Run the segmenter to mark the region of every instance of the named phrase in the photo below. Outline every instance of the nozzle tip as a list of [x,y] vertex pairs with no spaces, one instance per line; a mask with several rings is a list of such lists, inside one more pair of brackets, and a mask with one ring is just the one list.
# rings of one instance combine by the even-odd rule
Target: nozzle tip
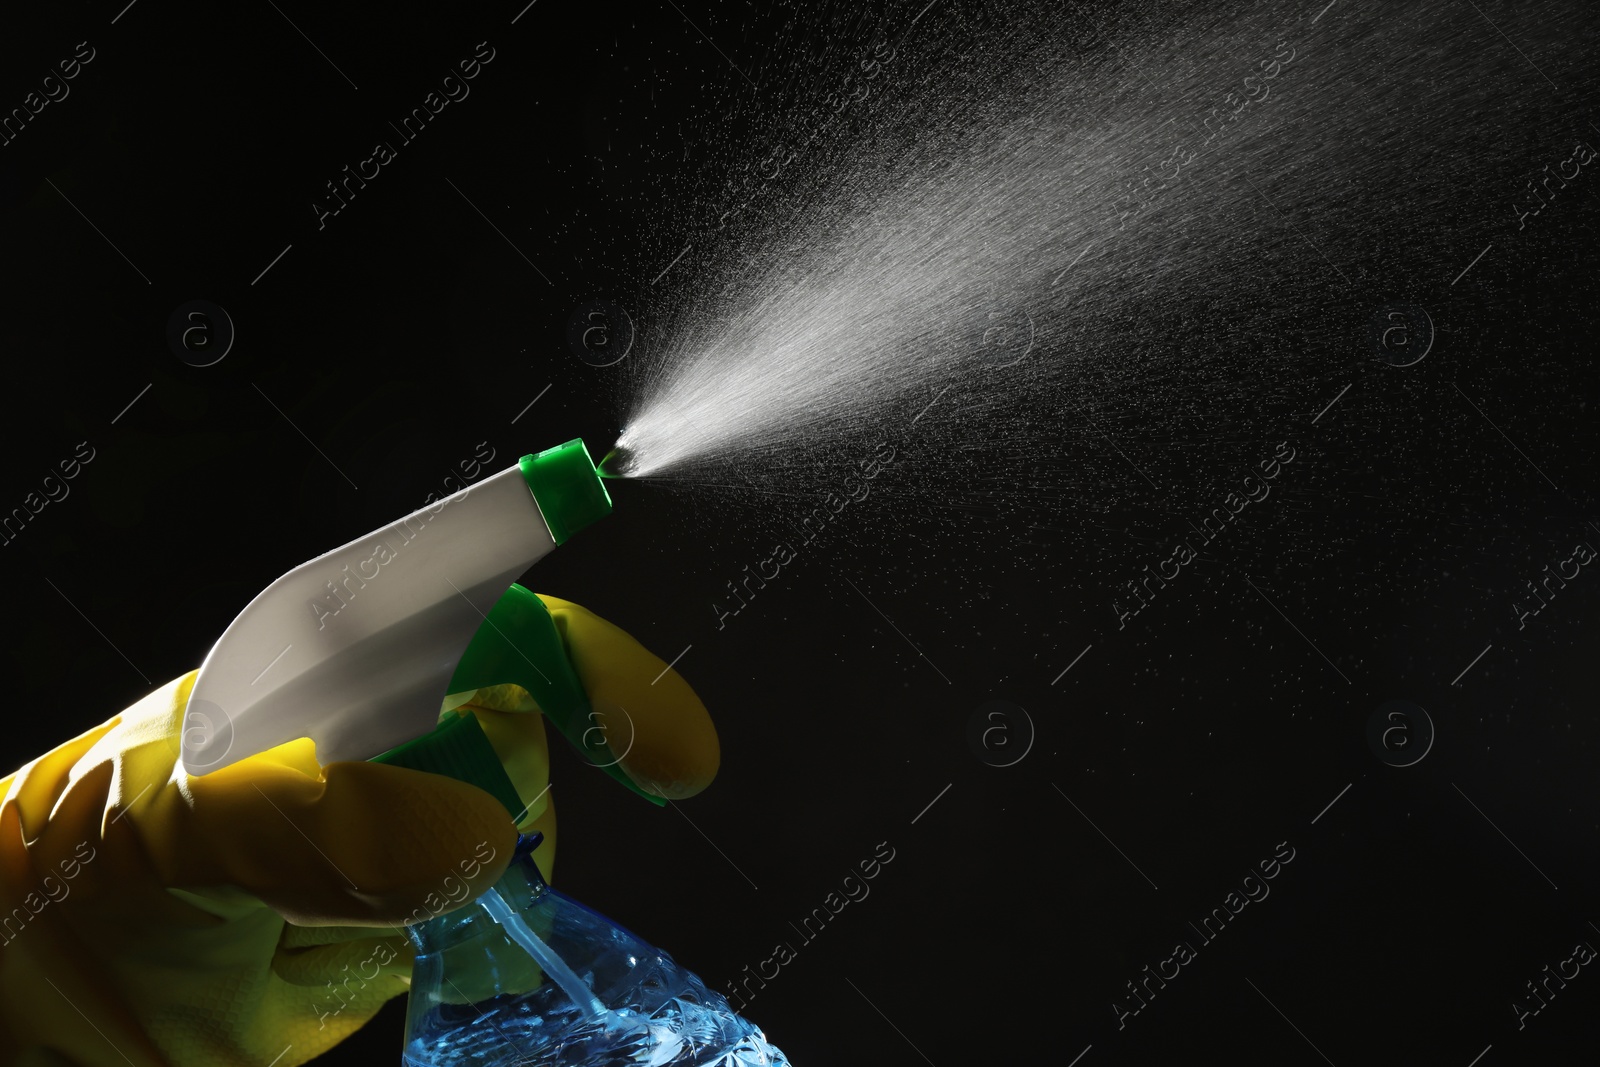
[[619,444],[610,451],[597,467],[598,473],[605,478],[623,478],[628,476],[628,471],[631,465],[632,455],[630,450]]

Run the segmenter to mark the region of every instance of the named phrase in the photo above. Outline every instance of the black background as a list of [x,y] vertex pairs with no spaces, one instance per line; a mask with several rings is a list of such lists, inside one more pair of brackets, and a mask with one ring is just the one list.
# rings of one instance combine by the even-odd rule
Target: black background
[[[1552,90],[1508,50],[1502,93],[1526,95],[1557,130],[1488,169],[1417,174],[1489,206],[1459,222],[1434,213],[1407,232],[1404,189],[1370,190],[1370,222],[1345,225],[1352,288],[1333,295],[1314,257],[1278,278],[1271,316],[1231,293],[1196,293],[1131,325],[1141,353],[1258,355],[1260,374],[1175,391],[1127,364],[1099,409],[1142,470],[1064,413],[1030,409],[1028,436],[986,431],[983,403],[944,399],[965,432],[883,424],[900,457],[863,501],[720,632],[710,602],[812,504],[661,483],[612,484],[619,512],[541,564],[528,585],[588,605],[679,666],[717,718],[725,762],[715,787],[675,812],[652,809],[558,754],[562,888],[671,951],[716,988],[760,961],[882,841],[897,858],[746,1010],[796,1063],[1102,1062],[1447,1063],[1590,1060],[1600,979],[1588,968],[1520,1032],[1510,1003],[1581,940],[1598,943],[1595,765],[1599,582],[1585,571],[1521,631],[1510,606],[1540,569],[1600,540],[1593,468],[1594,190],[1582,186],[1533,232],[1515,235],[1506,201],[1588,125],[1593,15],[1550,5],[1539,16]],[[1,105],[10,109],[83,39],[97,56],[0,156],[5,258],[6,454],[0,508],[16,507],[81,440],[96,451],[77,479],[2,550],[14,705],[3,760],[14,767],[197,665],[234,613],[283,570],[417,508],[486,440],[501,463],[577,435],[608,448],[665,302],[691,300],[701,258],[788,108],[813,100],[878,30],[902,34],[922,4],[870,10],[742,4],[570,5],[232,10],[145,1],[59,7],[5,37]],[[1123,631],[1107,603],[1173,536],[1284,439],[1298,450],[1277,491]],[[1271,888],[1121,1031],[1111,1005],[1282,841],[1296,851]],[[494,62],[321,230],[311,202],[483,40]],[[585,364],[567,343],[568,314],[601,295],[637,317],[636,351],[612,368]],[[1370,312],[1390,303],[1427,306],[1439,334],[1429,358],[1409,369],[1381,364],[1368,347]],[[221,363],[192,368],[166,346],[168,314],[195,298],[225,306],[239,335]],[[1426,707],[1438,734],[1426,759],[1405,769],[1382,763],[1365,737],[1373,709],[1395,698]],[[1005,8],[946,3],[916,29],[951,49],[1009,18]],[[325,1062],[380,1062],[399,1051],[401,1001]],[[1535,36],[1518,6],[1485,2],[1480,13],[1513,40]],[[991,699],[1026,708],[1027,718],[981,719]],[[1426,57],[1372,77],[1427,79]],[[1112,26],[1135,5],[1099,7]],[[1377,17],[1343,4],[1328,19]],[[1483,49],[1508,43],[1482,24]]]

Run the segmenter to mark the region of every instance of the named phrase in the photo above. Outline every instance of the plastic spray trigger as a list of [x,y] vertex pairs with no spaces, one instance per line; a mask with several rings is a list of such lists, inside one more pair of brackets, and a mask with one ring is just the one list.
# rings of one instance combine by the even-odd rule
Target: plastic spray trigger
[[545,716],[587,761],[601,768],[622,784],[658,806],[665,806],[665,799],[644,791],[625,773],[607,743],[604,730],[569,659],[561,635],[543,602],[528,589],[513,583],[494,606],[464,652],[451,679],[449,693],[461,693],[508,683],[520,686],[529,693]]

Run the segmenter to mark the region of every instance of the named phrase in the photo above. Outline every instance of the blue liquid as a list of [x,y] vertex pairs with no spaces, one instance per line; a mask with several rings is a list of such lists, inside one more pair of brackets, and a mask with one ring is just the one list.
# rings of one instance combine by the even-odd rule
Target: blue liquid
[[478,1005],[479,1011],[463,1011],[454,1018],[442,1013],[408,1041],[404,1061],[407,1067],[463,1067],[468,1064],[501,1067],[627,1067],[638,1065],[681,1065],[685,1067],[790,1067],[782,1052],[767,1042],[761,1030],[735,1014],[722,996],[706,989],[693,974],[671,964],[672,970],[683,978],[678,995],[664,997],[650,1010],[608,1010],[598,1016],[578,1012],[568,1001],[563,1010],[542,1014],[532,1004]]
[[[663,952],[603,916],[544,885],[529,856],[514,862],[491,896],[410,929],[417,948],[403,1058],[406,1067],[688,1067],[789,1067],[789,1060],[751,1023],[735,1013],[725,998]],[[539,949],[533,956],[522,946],[531,942]],[[534,956],[542,956],[550,967],[540,967]]]

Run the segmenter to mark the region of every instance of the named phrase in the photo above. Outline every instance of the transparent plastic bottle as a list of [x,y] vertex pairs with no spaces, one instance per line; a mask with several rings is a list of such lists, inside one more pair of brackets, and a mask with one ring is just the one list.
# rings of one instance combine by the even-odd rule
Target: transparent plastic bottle
[[789,1061],[767,1041],[761,1030],[735,1013],[726,999],[659,949],[545,884],[531,856],[541,838],[536,834],[520,837],[513,862],[497,885],[466,907],[408,928],[417,950],[411,986],[403,1061],[404,1067],[667,1067],[788,1067]]

